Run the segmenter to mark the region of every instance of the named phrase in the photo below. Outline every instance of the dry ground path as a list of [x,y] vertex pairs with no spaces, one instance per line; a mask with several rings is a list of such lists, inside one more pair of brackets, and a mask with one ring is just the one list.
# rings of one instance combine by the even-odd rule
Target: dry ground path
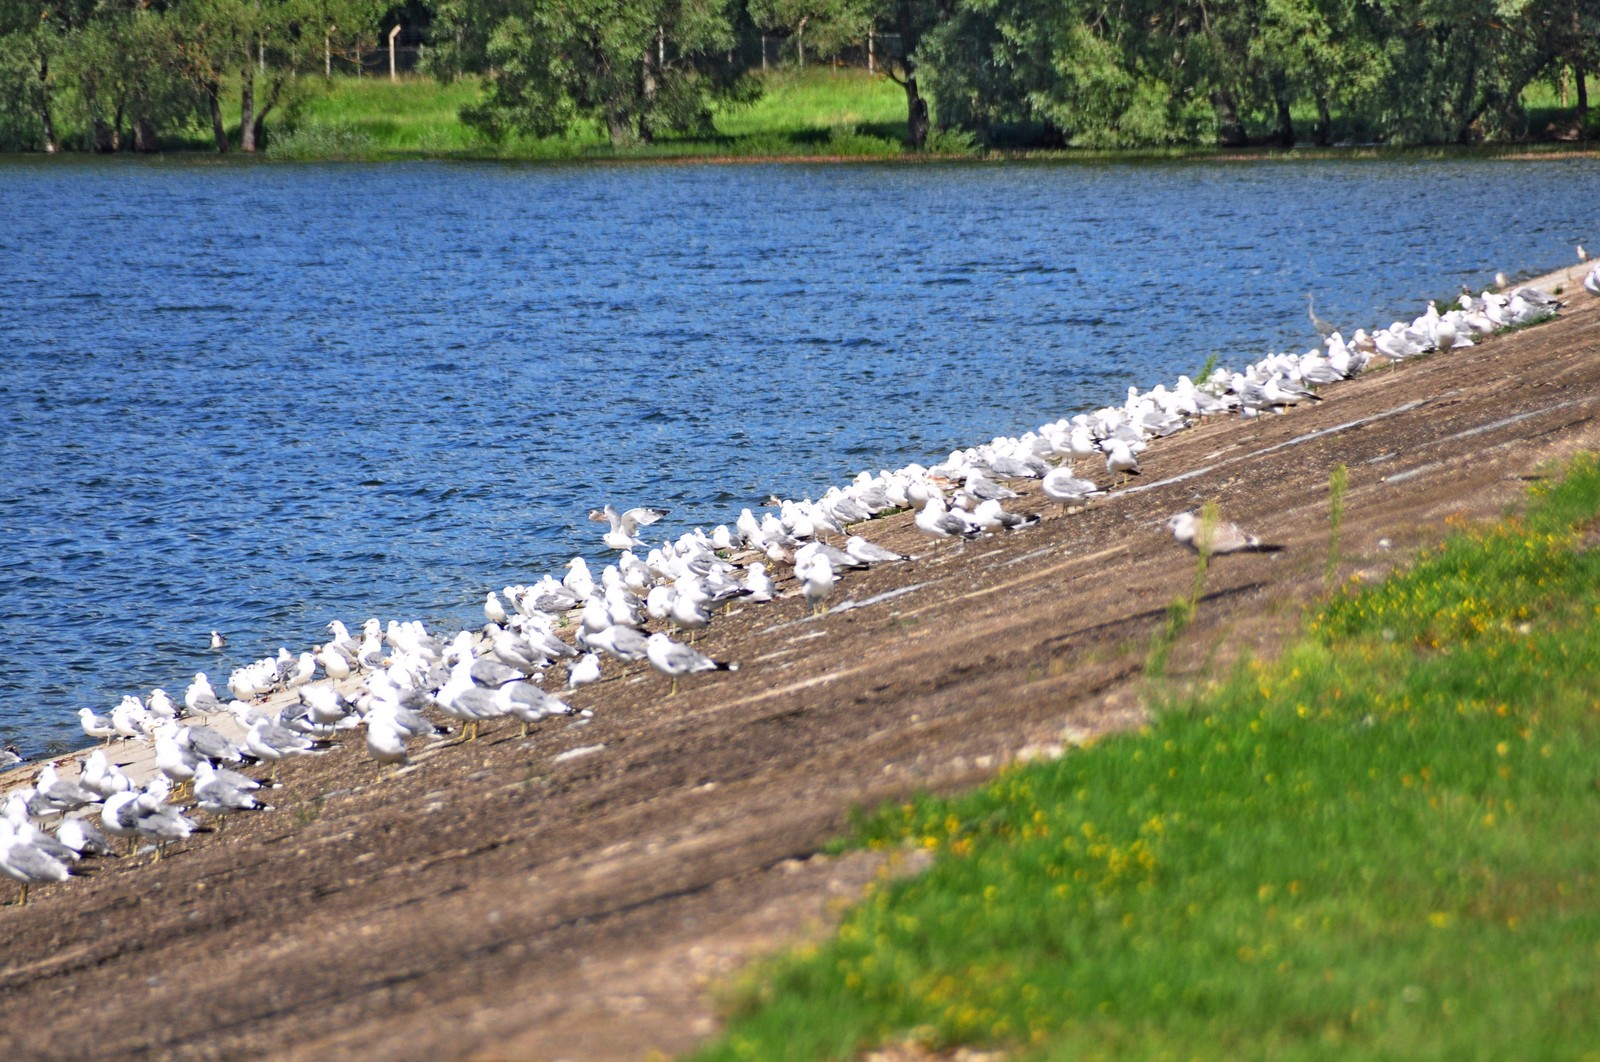
[[854,895],[878,866],[872,857],[816,858],[853,805],[974,784],[1017,755],[1141,719],[1140,665],[1167,603],[1188,589],[1194,565],[1161,526],[1168,515],[1216,498],[1224,515],[1287,547],[1282,554],[1227,556],[1216,563],[1197,622],[1173,660],[1180,672],[1218,666],[1242,650],[1271,650],[1322,586],[1329,472],[1342,461],[1350,468],[1342,575],[1380,572],[1439,535],[1450,517],[1495,515],[1550,461],[1600,443],[1600,302],[1578,293],[1560,321],[1324,389],[1325,402],[1254,423],[1218,418],[1151,447],[1136,487],[1069,515],[1030,492],[1017,506],[1045,514],[1037,529],[960,544],[929,543],[902,514],[871,526],[872,537],[919,559],[846,578],[832,603],[862,603],[813,621],[800,598],[736,609],[701,639],[708,652],[743,662],[739,673],[699,677],[668,698],[666,680],[637,668],[573,696],[593,720],[548,722],[525,741],[510,720],[393,778],[355,748],[285,766],[274,814],[234,819],[157,863],[111,862],[87,879],[36,889],[28,907],[0,909],[0,1059],[186,1057],[633,1059],[688,1049],[715,1027],[715,984],[737,964],[820,923],[834,898]]

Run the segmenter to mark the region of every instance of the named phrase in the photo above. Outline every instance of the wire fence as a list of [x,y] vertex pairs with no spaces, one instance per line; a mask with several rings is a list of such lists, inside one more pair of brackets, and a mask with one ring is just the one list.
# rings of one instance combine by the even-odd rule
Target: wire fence
[[[324,52],[325,73],[352,76],[388,76],[391,71],[391,51],[386,47],[368,49],[329,49]],[[398,46],[393,50],[394,65],[393,70],[397,75],[414,73],[422,67],[428,50],[426,45]]]
[[[875,71],[901,54],[900,34],[876,34],[867,40],[841,48],[822,57],[805,45],[803,39],[792,36],[764,35],[760,38],[760,69],[767,70],[777,68],[814,66],[855,67]],[[392,52],[388,47],[360,48],[329,48],[324,51],[323,61],[324,73],[361,77],[388,77],[392,71],[396,76],[413,74],[425,70],[429,50],[426,44],[395,46]]]
[[775,67],[806,66],[857,67],[875,71],[885,62],[902,54],[900,34],[875,34],[860,43],[846,46],[825,56],[820,56],[812,49],[807,48],[802,37],[775,35],[763,35],[760,39],[761,69],[768,70]]

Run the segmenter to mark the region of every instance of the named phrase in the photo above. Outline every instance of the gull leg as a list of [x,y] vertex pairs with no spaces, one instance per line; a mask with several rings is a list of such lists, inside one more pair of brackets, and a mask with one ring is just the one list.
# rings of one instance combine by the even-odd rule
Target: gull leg
[[17,904],[20,907],[26,905],[29,889],[28,883],[24,882],[21,886],[21,891],[20,898]]
[[678,679],[676,675],[673,675],[671,679],[671,686],[669,690],[669,696],[675,696],[677,689],[677,685]]

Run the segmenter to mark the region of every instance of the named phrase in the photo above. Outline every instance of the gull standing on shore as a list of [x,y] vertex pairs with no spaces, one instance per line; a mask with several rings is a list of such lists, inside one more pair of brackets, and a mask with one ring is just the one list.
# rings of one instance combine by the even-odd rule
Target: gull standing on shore
[[647,657],[651,665],[660,672],[671,677],[672,685],[668,696],[675,695],[678,677],[682,675],[708,671],[738,671],[738,663],[719,662],[689,646],[674,642],[666,633],[658,632],[649,636],[646,642]]
[[1041,491],[1047,498],[1065,504],[1076,504],[1105,493],[1093,481],[1077,477],[1071,467],[1065,465],[1049,472],[1041,482]]

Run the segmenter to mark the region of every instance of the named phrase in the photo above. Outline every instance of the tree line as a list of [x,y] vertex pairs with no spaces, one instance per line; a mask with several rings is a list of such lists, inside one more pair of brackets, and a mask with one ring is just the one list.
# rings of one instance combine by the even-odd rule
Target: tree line
[[[439,77],[479,76],[484,90],[462,118],[491,137],[562,134],[578,122],[596,122],[619,147],[666,135],[710,133],[713,107],[756,98],[762,35],[782,35],[815,60],[876,41],[877,68],[905,92],[907,146],[922,151],[934,128],[958,131],[980,141],[1092,147],[1270,143],[1289,145],[1305,134],[1321,145],[1336,137],[1415,143],[1507,138],[1525,133],[1524,92],[1546,82],[1574,100],[1575,119],[1562,135],[1581,135],[1590,120],[1587,76],[1600,60],[1600,0],[733,0],[68,0],[66,0],[0,0],[0,147],[156,150],[164,130],[205,127],[218,151],[258,149],[270,115],[292,94],[297,77],[326,69],[331,51],[376,41],[378,27],[405,23],[426,44],[427,68]],[[239,101],[236,141],[231,142],[223,99]],[[82,131],[77,143],[62,145],[63,123]]]

